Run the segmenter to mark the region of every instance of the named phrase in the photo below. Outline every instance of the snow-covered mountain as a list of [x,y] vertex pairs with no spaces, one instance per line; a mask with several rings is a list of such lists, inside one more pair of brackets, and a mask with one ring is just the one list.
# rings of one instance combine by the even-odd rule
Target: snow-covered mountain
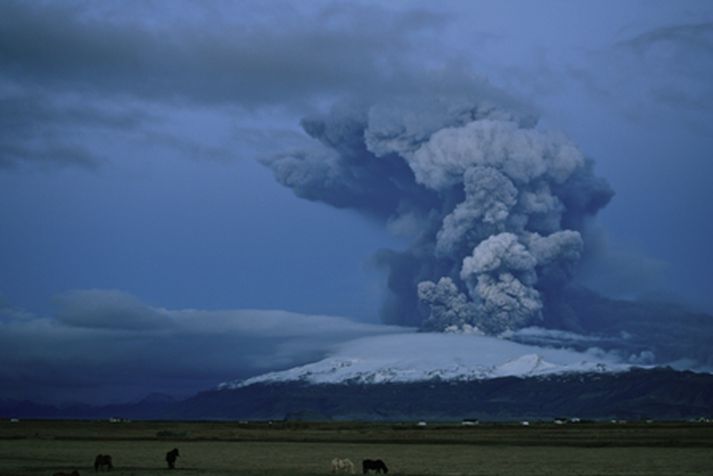
[[618,372],[629,370],[632,366],[601,352],[583,352],[526,345],[503,339],[478,335],[447,334],[441,333],[408,333],[361,338],[347,343],[334,350],[332,354],[320,361],[282,371],[268,373],[247,379],[221,383],[219,389],[237,389],[258,383],[297,382],[320,384],[351,383],[368,384],[416,382],[433,380],[448,381],[463,381],[480,380],[511,376],[527,377],[565,373]]
[[[99,418],[118,415],[129,418],[267,420],[283,419],[404,421],[414,419],[447,420],[469,418],[489,420],[549,419],[561,415],[592,419],[685,419],[713,415],[713,374],[676,370],[670,367],[642,368],[636,354],[629,355],[636,367],[602,350],[581,351],[518,343],[512,340],[474,335],[412,333],[363,338],[338,345],[325,359],[303,366],[224,384],[181,401],[150,397],[135,404],[101,407],[45,407],[25,402],[0,402],[0,414],[37,418]],[[546,332],[553,345],[582,340],[576,335],[556,335]],[[528,335],[542,336],[544,330],[529,330]],[[586,343],[596,345],[596,338],[589,338]],[[511,334],[510,339],[523,337]]]

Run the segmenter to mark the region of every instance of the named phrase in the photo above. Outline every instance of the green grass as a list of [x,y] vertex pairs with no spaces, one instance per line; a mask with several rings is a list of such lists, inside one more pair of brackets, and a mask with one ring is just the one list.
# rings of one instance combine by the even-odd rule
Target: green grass
[[[424,429],[415,428],[413,424],[266,424],[242,425],[235,423],[143,422],[112,424],[104,422],[46,422],[23,421],[16,423],[0,422],[0,476],[50,475],[57,471],[79,470],[82,475],[95,473],[92,464],[97,453],[111,454],[115,465],[114,476],[168,475],[164,460],[165,453],[176,446],[182,451],[174,474],[178,476],[241,475],[295,476],[329,474],[331,458],[348,457],[359,466],[362,458],[382,458],[393,474],[416,475],[707,475],[713,474],[713,426],[698,424],[620,425],[536,425],[526,428],[513,425],[485,425],[463,428],[456,425],[431,425]],[[157,437],[158,433],[182,436],[165,439]]]

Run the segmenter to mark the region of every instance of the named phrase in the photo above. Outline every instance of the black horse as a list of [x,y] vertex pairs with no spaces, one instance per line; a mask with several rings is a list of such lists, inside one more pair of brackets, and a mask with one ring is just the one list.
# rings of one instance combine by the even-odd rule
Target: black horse
[[388,469],[384,462],[380,459],[374,460],[366,459],[362,461],[362,466],[363,474],[367,474],[370,470],[374,470],[377,473],[384,473],[384,474],[388,473]]
[[94,464],[95,471],[97,471],[101,468],[105,466],[107,471],[113,470],[112,457],[109,455],[100,454],[96,456]]
[[175,465],[176,459],[180,456],[179,451],[176,447],[174,449],[166,453],[166,460],[169,469],[175,469]]

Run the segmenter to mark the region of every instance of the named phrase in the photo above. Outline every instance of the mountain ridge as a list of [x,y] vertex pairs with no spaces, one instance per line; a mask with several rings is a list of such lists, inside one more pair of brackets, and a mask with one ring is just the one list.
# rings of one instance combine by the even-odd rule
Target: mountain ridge
[[0,414],[9,418],[67,418],[94,419],[116,417],[128,419],[173,420],[365,420],[384,421],[481,419],[485,421],[528,420],[549,420],[561,416],[598,420],[613,419],[640,420],[646,419],[679,420],[713,416],[713,374],[678,371],[667,367],[649,368],[635,368],[617,373],[580,373],[544,375],[533,377],[506,377],[468,381],[438,381],[372,384],[342,383],[309,384],[302,382],[256,383],[245,387],[207,390],[185,400],[102,406],[79,405],[60,407],[20,402],[0,401]]
[[468,381],[438,381],[373,384],[309,384],[302,382],[284,382],[258,383],[245,387],[204,392],[191,399],[187,415],[199,409],[212,409],[215,416],[228,414],[245,419],[280,419],[290,415],[308,415],[310,419],[338,419],[408,420],[415,419],[455,420],[466,418],[489,420],[549,419],[562,415],[593,419],[645,419],[684,419],[713,415],[713,375],[662,368],[633,368],[627,372],[555,374],[532,377],[507,377]]

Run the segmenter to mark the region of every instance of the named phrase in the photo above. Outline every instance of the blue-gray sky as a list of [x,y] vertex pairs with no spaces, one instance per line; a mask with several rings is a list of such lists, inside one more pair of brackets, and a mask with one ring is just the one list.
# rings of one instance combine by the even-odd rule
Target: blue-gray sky
[[[1,377],[16,389],[5,396],[37,397],[43,377],[52,372],[71,387],[76,372],[50,362],[71,344],[97,359],[103,332],[113,343],[107,358],[118,368],[139,366],[123,356],[132,351],[106,330],[123,327],[82,323],[80,310],[99,309],[95,314],[117,321],[149,311],[162,316],[191,312],[191,324],[167,335],[152,328],[144,336],[160,334],[153,343],[171,349],[203,343],[219,349],[202,374],[187,370],[184,377],[159,379],[166,390],[181,395],[218,381],[303,361],[325,350],[334,337],[304,337],[305,344],[282,360],[264,361],[286,339],[278,332],[258,357],[239,351],[253,331],[235,331],[235,340],[222,344],[198,332],[201,313],[219,310],[233,316],[245,309],[284,310],[307,315],[346,316],[358,324],[338,320],[341,338],[385,331],[360,325],[378,323],[385,278],[375,265],[373,255],[380,248],[405,249],[407,241],[374,218],[297,198],[259,160],[312,142],[298,125],[301,118],[325,111],[338,100],[360,97],[378,100],[408,91],[422,95],[431,90],[492,89],[498,100],[539,115],[541,125],[565,132],[595,164],[596,174],[607,179],[617,195],[599,212],[589,237],[597,259],[584,259],[576,279],[612,297],[665,296],[697,309],[713,312],[712,250],[713,232],[713,4],[706,1],[553,2],[544,2],[37,2],[3,2],[0,6],[0,308],[15,346],[2,354],[15,368]],[[172,355],[166,350],[154,373],[143,372],[146,382],[125,383],[120,398],[132,398],[154,389],[149,382],[165,372]],[[83,377],[86,399],[117,395],[108,384]],[[130,342],[143,320],[130,330],[121,330]],[[231,329],[230,318],[222,315],[220,323]]]

